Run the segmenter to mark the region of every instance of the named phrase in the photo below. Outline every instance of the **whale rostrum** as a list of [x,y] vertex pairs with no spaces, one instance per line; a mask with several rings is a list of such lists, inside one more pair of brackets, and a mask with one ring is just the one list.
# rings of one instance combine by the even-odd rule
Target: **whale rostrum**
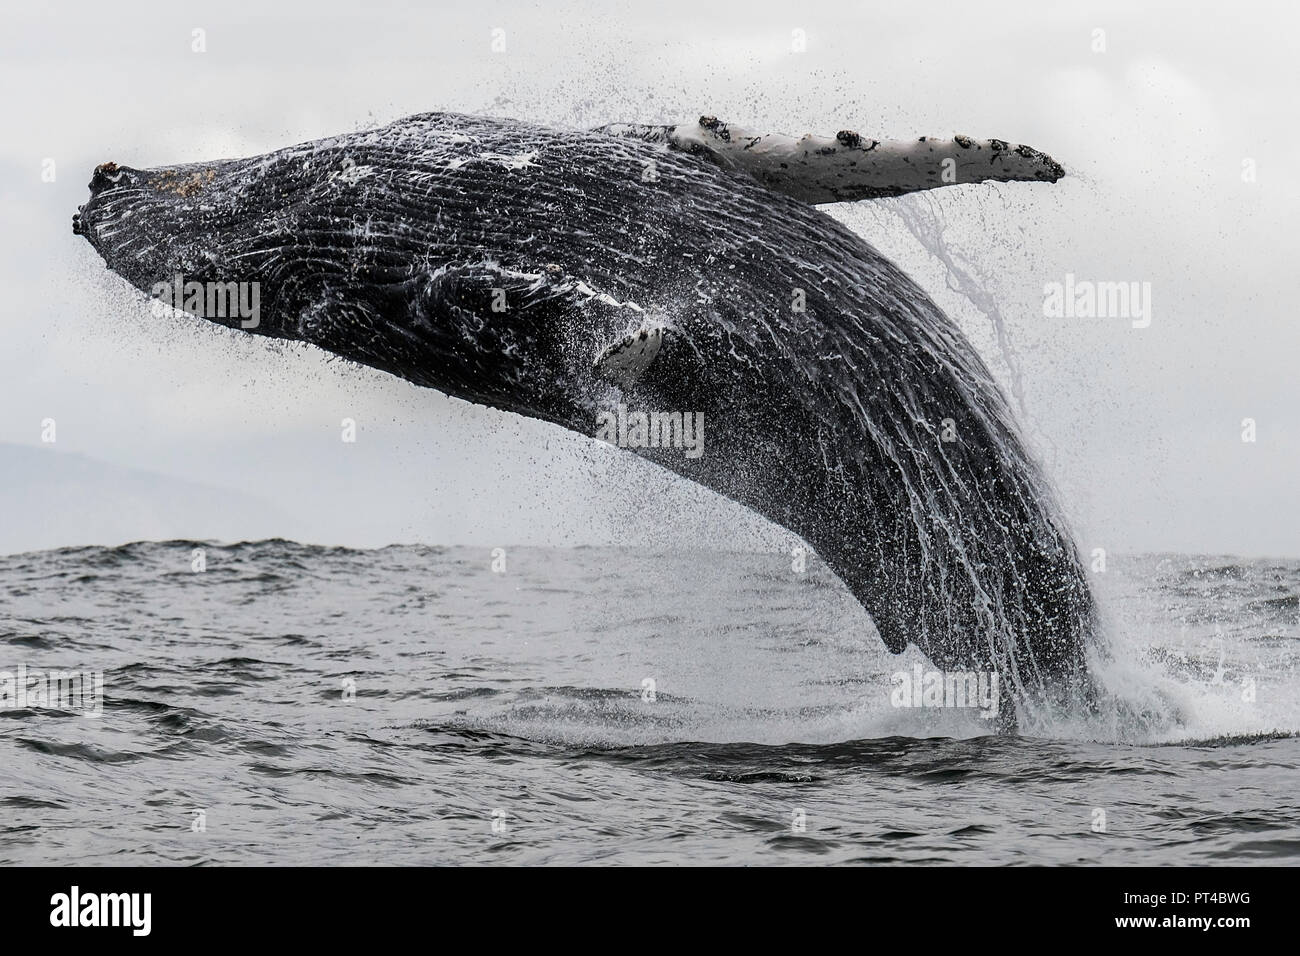
[[1021,719],[1090,688],[1086,659],[1096,614],[1081,562],[1040,468],[1027,451],[999,386],[969,341],[916,284],[861,237],[811,205],[986,180],[1055,181],[1062,168],[1036,149],[962,138],[884,144],[846,131],[833,138],[756,136],[706,117],[695,125],[559,130],[511,120],[432,112],[254,157],[149,169],[103,164],[73,224],[114,271],[145,292],[255,282],[260,313],[252,320],[173,300],[172,305],[245,333],[299,341],[454,396],[593,436],[610,413],[671,430],[679,421],[704,422],[702,447],[687,455],[670,441],[629,442],[628,450],[746,506],[805,540],[867,609],[885,645],[897,654],[913,643],[942,669],[995,671]]

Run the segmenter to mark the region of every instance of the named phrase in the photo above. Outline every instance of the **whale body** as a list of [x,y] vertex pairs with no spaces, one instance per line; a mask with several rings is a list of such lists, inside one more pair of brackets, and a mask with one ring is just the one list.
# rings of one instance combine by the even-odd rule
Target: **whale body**
[[[610,127],[589,131],[555,130],[515,121],[434,112],[256,157],[151,169],[102,164],[74,224],[113,270],[143,291],[256,284],[256,318],[176,298],[171,304],[251,334],[298,340],[457,397],[594,436],[613,421],[629,450],[746,506],[804,539],[863,604],[891,652],[914,644],[942,669],[996,671],[1021,716],[1088,688],[1086,657],[1096,617],[1084,570],[1046,482],[1022,441],[1005,398],[975,349],[921,289],[867,242],[811,204],[945,186],[953,169],[977,178],[1055,180],[1061,168],[1034,149],[966,139],[883,145],[848,132],[828,140],[751,137],[705,117],[697,127]],[[676,422],[704,426],[697,454],[673,441]]]

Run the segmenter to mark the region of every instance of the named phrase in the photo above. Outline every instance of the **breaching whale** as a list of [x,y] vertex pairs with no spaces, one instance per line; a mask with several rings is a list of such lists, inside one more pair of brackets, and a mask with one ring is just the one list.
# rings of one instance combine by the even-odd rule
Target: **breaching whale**
[[860,237],[816,208],[814,204],[890,196],[954,183],[1058,180],[1062,167],[1032,148],[962,137],[882,143],[848,131],[827,138],[754,135],[708,117],[680,126],[612,125],[589,131],[557,130],[506,120],[434,112],[256,157],[150,169],[101,164],[73,224],[115,272],[144,291],[251,283],[258,290],[256,317],[213,306],[211,294],[170,304],[254,334],[300,341],[460,398],[594,435],[612,411],[703,416],[703,450],[689,455],[668,439],[630,450],[750,508],[803,538],[863,604],[891,652],[913,643],[943,670],[994,670],[1021,716],[1090,688],[1085,657],[1096,616],[1083,568],[1049,488],[1019,435],[1007,401],[971,343],[916,284]]

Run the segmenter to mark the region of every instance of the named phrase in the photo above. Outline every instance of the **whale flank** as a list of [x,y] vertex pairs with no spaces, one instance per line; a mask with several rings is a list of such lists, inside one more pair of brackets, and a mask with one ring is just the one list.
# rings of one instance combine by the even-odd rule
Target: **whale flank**
[[[1081,562],[1038,465],[1027,452],[1002,391],[973,346],[918,286],[862,238],[808,204],[943,186],[944,160],[954,160],[958,178],[1055,180],[1061,167],[1036,150],[965,138],[892,146],[845,134],[830,142],[749,135],[714,121],[689,131],[620,127],[575,131],[448,113],[431,113],[250,158],[155,169],[99,166],[74,224],[116,273],[146,293],[179,275],[195,283],[252,283],[257,288],[257,316],[194,314],[249,334],[297,340],[469,401],[554,424],[590,438],[615,409],[701,425],[690,455],[674,442],[627,443],[628,450],[742,504],[806,540],[869,613],[889,651],[918,647],[940,670],[997,676],[1006,719],[1026,724],[1058,707],[1091,700],[1087,660],[1096,617]],[[797,173],[776,172],[794,151],[808,158]]]

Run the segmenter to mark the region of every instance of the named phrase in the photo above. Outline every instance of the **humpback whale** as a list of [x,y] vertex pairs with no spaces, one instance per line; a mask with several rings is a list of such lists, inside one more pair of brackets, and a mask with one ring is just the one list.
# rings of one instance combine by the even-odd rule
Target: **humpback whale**
[[687,414],[704,424],[702,447],[687,455],[670,440],[628,442],[631,451],[751,509],[804,539],[866,609],[890,652],[915,644],[938,668],[996,672],[1019,720],[1092,692],[1086,661],[1096,614],[1082,564],[1047,482],[1026,448],[1002,391],[971,343],[919,286],[867,242],[815,206],[985,180],[1055,182],[1064,173],[1056,161],[1032,148],[963,136],[880,142],[850,131],[802,138],[751,133],[710,117],[675,126],[615,125],[580,132],[452,113],[431,113],[254,157],[147,169],[102,163],[72,224],[116,273],[145,292],[251,284],[258,290],[256,317],[212,306],[212,296],[174,297],[170,305],[251,334],[297,340],[447,394],[593,436],[612,409],[641,426],[666,410],[665,429]]

